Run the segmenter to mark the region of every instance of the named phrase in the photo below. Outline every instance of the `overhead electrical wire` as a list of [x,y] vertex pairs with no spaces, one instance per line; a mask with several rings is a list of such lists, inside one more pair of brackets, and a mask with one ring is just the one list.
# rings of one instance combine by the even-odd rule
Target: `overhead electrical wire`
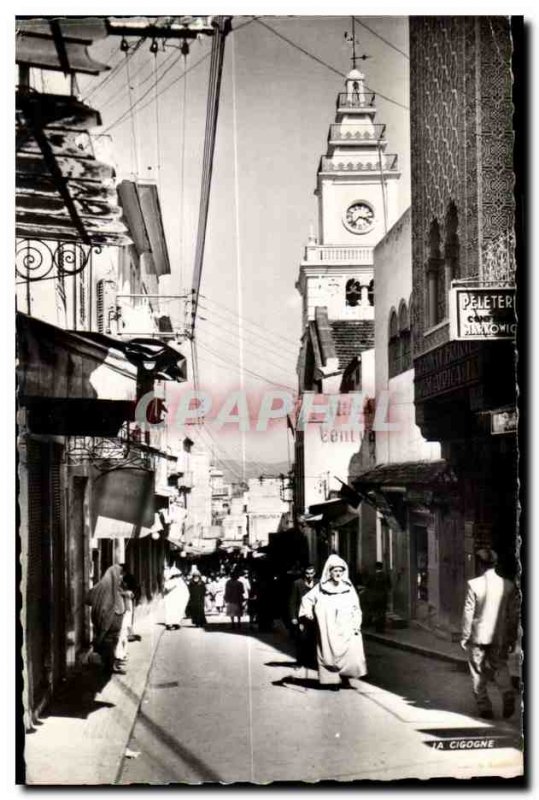
[[[298,346],[298,342],[286,337],[279,333],[263,326],[259,323],[255,322],[249,318],[243,316],[242,319],[253,327],[259,328],[267,332],[272,336],[277,337],[296,347]],[[224,311],[235,316],[238,316],[237,312],[222,304],[207,295],[200,293],[200,298],[217,306]]]
[[[206,341],[201,341],[200,344],[218,357],[226,361],[237,368],[240,373],[242,369],[241,364],[232,357],[210,346],[210,344]],[[288,388],[293,388],[285,383],[278,383],[276,378],[272,379],[267,376],[249,368],[245,367],[245,372],[255,375],[260,378],[280,386],[285,386]],[[291,378],[295,380],[295,376],[290,372],[289,374]],[[272,365],[274,369],[282,369],[273,365]]]
[[[87,102],[89,98],[94,97],[98,93],[119,74],[125,65],[125,61],[121,55],[123,50],[126,48],[126,55],[132,58],[147,38],[143,35],[137,41],[134,45],[129,45],[124,37],[123,41],[124,45],[119,47],[120,58],[110,72],[96,85],[92,87],[88,93],[83,99]],[[145,65],[141,64],[132,77],[133,78],[142,70]],[[100,101],[101,108],[108,103],[111,98],[102,102]],[[152,24],[157,23],[157,18],[153,17]],[[112,98],[116,97],[112,94]]]
[[[280,388],[285,388],[290,390],[296,394],[297,389],[287,384],[269,379],[268,377],[247,368],[243,368],[245,372],[266,383],[274,385]],[[236,371],[240,369],[238,363],[231,360],[204,344],[199,342],[200,347],[215,357],[218,358],[236,369]]]
[[[203,433],[210,439],[212,444],[225,456],[225,459],[215,458],[219,463],[231,472],[242,482],[248,483],[244,476],[239,474],[236,468],[230,465],[231,462],[236,465],[240,462],[239,455],[234,448],[234,444],[229,438],[226,444],[233,448],[233,453],[229,452],[227,448],[217,440],[209,424],[206,421],[201,429],[201,433]],[[268,472],[269,462],[261,462],[254,459],[249,459],[249,463],[254,465],[261,473]]]
[[400,54],[405,58],[409,60],[409,55],[407,54],[395,45],[386,39],[359,19],[358,17],[352,17],[356,22],[391,48]]
[[[249,342],[254,338],[257,344],[265,348],[274,355],[296,361],[300,347],[300,341],[294,346],[289,345],[285,346],[271,338],[262,334],[255,330],[246,330],[245,333],[249,338],[243,340]],[[223,315],[219,312],[200,303],[199,307],[202,311],[212,315],[218,319],[218,323],[216,323],[206,317],[200,317],[201,320],[218,327],[227,326],[231,327],[225,328],[226,332],[231,333],[238,337],[239,335],[232,319]]]
[[[251,363],[256,355],[258,355],[258,359],[262,361],[264,368],[275,374],[273,380],[277,381],[282,376],[283,379],[292,382],[296,380],[295,370],[291,368],[287,370],[284,369],[275,363],[270,361],[265,354],[250,352],[248,355],[251,356]],[[216,348],[212,348],[220,357],[229,358],[229,356]],[[245,362],[234,362],[238,364],[238,371],[240,375],[242,374]],[[200,342],[207,347],[211,347],[213,343],[199,339]],[[229,360],[234,361],[234,357]],[[250,369],[250,367],[246,367],[245,369]]]
[[[118,60],[108,73],[107,72],[101,81],[91,87],[87,94],[83,94],[82,98],[85,103],[87,103],[110,82],[120,74],[125,67],[125,59],[121,50],[118,50],[114,55],[118,56]],[[131,49],[129,56],[131,58],[143,41],[141,38]]]
[[210,427],[206,425],[202,429],[206,434],[213,446],[214,454],[215,452],[215,447],[220,452],[222,457],[220,458],[214,455],[216,461],[223,467],[232,473],[240,484],[244,481],[243,475],[238,470],[237,465],[240,459],[229,452],[224,446],[220,444],[211,432]]
[[[240,481],[243,479],[240,474],[235,468],[230,466],[230,462],[236,464],[238,460],[237,457],[233,457],[227,450],[214,436],[209,426],[204,419],[200,430],[201,439],[205,437],[205,444],[210,447],[213,452],[213,456],[215,460],[225,467]],[[225,458],[220,458],[215,455],[215,448],[217,448]]]
[[[100,107],[104,108],[112,102],[118,100],[118,93],[112,90],[109,95],[104,98],[100,103]],[[139,82],[139,90],[150,80],[154,77],[153,66],[148,73]],[[143,61],[131,76],[132,80],[140,74],[145,68],[148,65]],[[168,61],[176,54],[172,51],[167,58],[162,63],[159,68],[159,70],[163,70]],[[112,87],[108,87],[109,91]]]
[[[232,344],[234,347],[238,347],[238,339],[241,339],[244,346],[252,352],[250,353],[259,357],[262,355],[267,358],[269,363],[284,371],[288,369],[295,369],[290,366],[293,361],[297,361],[297,357],[287,355],[288,363],[288,367],[283,365],[283,362],[279,362],[272,360],[277,356],[282,355],[270,349],[264,344],[243,339],[235,330],[223,329],[221,322],[216,323],[211,320],[198,316],[201,321],[213,326],[219,330],[219,336],[217,341],[227,344]],[[207,332],[213,335],[211,331]]]
[[132,109],[133,105],[131,80],[130,77],[128,60],[126,58],[126,71],[129,102],[131,111],[130,118],[131,122],[132,140],[134,156],[133,171],[137,178],[139,177],[139,161],[138,142],[136,132],[136,126]]
[[[264,22],[260,19],[257,19],[258,24],[262,26],[287,43],[291,46],[310,58],[328,69],[344,78],[346,77],[346,74],[342,72],[288,38]],[[384,99],[389,102],[398,106],[405,110],[409,110],[409,107],[369,87],[366,87],[368,91],[373,92],[376,96]]]
[[[168,85],[161,89],[159,96],[161,96],[175,85],[178,81],[183,79],[185,75],[191,72],[210,57],[211,53],[207,53],[197,61],[184,73],[174,78]],[[140,108],[136,107],[151,93],[152,87],[137,100],[134,106],[134,110],[138,113],[146,109],[154,100],[153,98]],[[104,132],[106,133],[121,123],[127,118],[129,111],[125,111],[116,120],[108,125]],[[159,78],[159,82],[163,79],[178,62],[181,57],[181,53],[176,60],[163,72]],[[252,18],[233,29],[231,33],[237,32],[253,22],[258,18],[253,16]]]
[[[280,352],[268,345],[263,341],[257,339],[257,334],[251,335],[248,331],[249,339],[243,339],[244,346],[251,350],[257,356],[266,355],[271,359],[276,361],[276,365],[281,369],[291,369],[295,371],[299,350],[294,354],[289,354],[282,351]],[[238,340],[240,336],[237,331],[224,326],[222,319],[215,322],[205,317],[199,316],[200,321],[205,323],[203,330],[205,330],[210,334],[218,341],[224,341],[226,344],[231,343],[234,347],[238,347]],[[206,325],[209,325],[218,330],[218,334],[212,330],[207,330]],[[223,339],[223,333],[227,338]]]
[[[155,96],[146,104],[138,109],[139,104],[147,97],[151,94],[155,87],[151,86],[138,98],[132,109],[138,113],[145,109],[155,101]],[[129,110],[121,113],[118,118],[108,125],[104,132],[106,133],[120,124],[129,116]],[[158,84],[166,76],[181,59],[181,52],[177,57],[161,75],[158,80]],[[189,68],[187,72],[191,71],[208,58],[210,54],[206,54]],[[159,92],[158,96],[160,96],[179,80],[184,77],[185,73],[179,76],[167,87]]]
[[[219,352],[208,346],[207,343],[199,342],[200,346],[201,347],[216,358],[220,359],[225,365],[233,367],[236,372],[240,372],[241,368],[237,361],[231,359]],[[294,392],[297,390],[285,383],[280,383],[275,380],[273,380],[262,374],[245,367],[244,366],[243,371],[266,383],[274,385],[279,388],[286,388]]]

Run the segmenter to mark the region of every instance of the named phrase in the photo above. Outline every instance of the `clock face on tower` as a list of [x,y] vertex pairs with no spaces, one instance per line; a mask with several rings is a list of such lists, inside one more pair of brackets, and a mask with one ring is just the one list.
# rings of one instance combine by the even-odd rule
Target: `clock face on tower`
[[343,222],[347,229],[354,233],[360,234],[368,232],[374,226],[375,216],[372,207],[363,201],[356,201],[349,206],[345,213]]

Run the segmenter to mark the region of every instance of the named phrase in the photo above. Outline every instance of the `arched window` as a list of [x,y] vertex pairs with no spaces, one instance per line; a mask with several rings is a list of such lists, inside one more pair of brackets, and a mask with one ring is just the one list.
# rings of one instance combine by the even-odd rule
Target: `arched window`
[[373,306],[374,304],[374,279],[373,279],[369,282],[368,287],[368,299],[369,305]]
[[389,379],[406,371],[412,367],[411,338],[411,331],[409,307],[407,306],[406,302],[403,298],[399,304],[398,314],[394,308],[391,309],[389,320],[388,339],[388,367]]
[[312,390],[314,382],[314,372],[315,364],[314,353],[312,343],[309,336],[307,342],[305,356],[303,388],[308,391]]
[[[448,206],[445,219],[444,258],[444,265],[446,292],[446,297],[451,286],[451,281],[459,278],[460,274],[459,253],[458,221],[458,212],[455,204],[452,200]],[[446,317],[448,312],[446,308]]]
[[445,291],[443,271],[443,260],[441,256],[440,243],[441,241],[439,223],[436,219],[431,222],[429,233],[429,255],[426,267],[427,286],[426,307],[426,312],[427,326],[431,327],[441,322],[445,317]]
[[415,319],[416,307],[415,302],[414,291],[410,295],[408,302],[409,315],[410,331],[410,352],[411,366],[413,362],[414,342]]
[[401,300],[399,308],[398,322],[400,346],[400,371],[403,372],[411,368],[412,364],[411,359],[411,337],[409,311],[404,300]]
[[390,312],[388,338],[388,373],[389,379],[400,373],[400,346],[398,320],[397,313],[393,307]]
[[361,286],[358,280],[352,278],[347,281],[345,289],[346,297],[346,305],[348,306],[355,307],[359,305],[361,300]]

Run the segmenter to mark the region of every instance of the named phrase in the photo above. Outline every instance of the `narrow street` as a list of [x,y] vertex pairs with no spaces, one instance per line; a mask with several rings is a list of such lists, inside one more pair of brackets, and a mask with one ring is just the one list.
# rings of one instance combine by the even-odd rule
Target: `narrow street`
[[[495,775],[510,777],[519,774],[516,717],[509,722],[495,720],[492,724],[475,718],[468,676],[450,664],[366,641],[369,676],[354,687],[335,693],[318,690],[316,673],[296,667],[288,639],[281,631],[265,634],[249,631],[245,622],[241,632],[231,631],[226,620],[212,618],[206,630],[186,626],[178,631],[165,631],[160,640],[139,713],[118,783],[217,782],[246,782],[299,781],[419,778],[447,776]],[[436,750],[427,742],[466,736],[473,727],[475,735],[497,740],[494,750]]]

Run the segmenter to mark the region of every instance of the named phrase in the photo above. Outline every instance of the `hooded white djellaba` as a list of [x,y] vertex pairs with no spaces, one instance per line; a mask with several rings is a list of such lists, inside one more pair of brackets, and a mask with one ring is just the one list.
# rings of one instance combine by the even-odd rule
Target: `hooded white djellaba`
[[165,607],[165,623],[167,627],[175,625],[180,626],[185,615],[187,605],[189,601],[189,590],[184,580],[181,572],[174,566],[165,573],[165,599],[164,603]]
[[[298,617],[316,620],[319,632],[317,650],[319,679],[321,685],[337,685],[341,683],[341,678],[360,678],[367,673],[361,630],[362,616],[358,595],[349,578],[348,566],[344,560],[334,554],[329,556],[324,566],[320,582],[303,597]],[[334,583],[329,572],[334,567],[341,567],[344,571],[342,579],[339,583]]]

